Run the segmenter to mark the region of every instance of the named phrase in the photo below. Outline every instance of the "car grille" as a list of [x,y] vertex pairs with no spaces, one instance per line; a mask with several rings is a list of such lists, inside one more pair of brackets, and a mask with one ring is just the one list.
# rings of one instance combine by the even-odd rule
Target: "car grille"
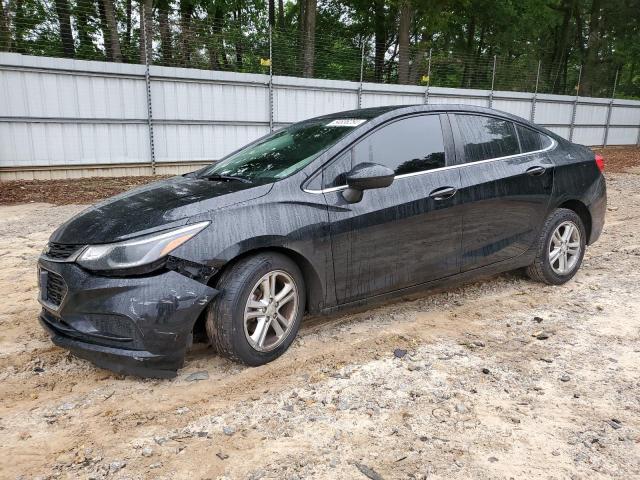
[[49,271],[47,271],[46,282],[46,286],[43,287],[46,293],[46,301],[52,305],[57,307],[61,304],[67,290],[66,284],[63,278],[59,275]]
[[49,242],[46,257],[56,260],[64,260],[68,258],[80,249],[84,245],[72,244],[62,244],[51,242]]

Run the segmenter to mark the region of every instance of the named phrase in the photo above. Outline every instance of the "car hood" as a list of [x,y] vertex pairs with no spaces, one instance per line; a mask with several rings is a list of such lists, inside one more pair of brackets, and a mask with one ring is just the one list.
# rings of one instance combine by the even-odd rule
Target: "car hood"
[[273,184],[263,185],[256,185],[233,181],[215,181],[190,177],[175,177],[161,181],[152,183],[117,195],[92,206],[73,217],[62,225],[52,234],[50,241],[65,244],[94,244],[114,242],[186,224],[192,216],[219,209],[263,196],[271,190]]

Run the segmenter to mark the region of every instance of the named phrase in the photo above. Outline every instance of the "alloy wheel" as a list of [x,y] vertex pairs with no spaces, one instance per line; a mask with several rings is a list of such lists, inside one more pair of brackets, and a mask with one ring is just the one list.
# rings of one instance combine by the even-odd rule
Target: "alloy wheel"
[[551,237],[548,250],[549,262],[553,271],[559,275],[567,275],[574,269],[580,258],[581,250],[581,242],[580,231],[577,225],[570,221],[566,221],[557,226]]
[[275,270],[266,274],[255,284],[247,301],[244,314],[244,324],[245,336],[251,347],[258,351],[265,352],[271,351],[278,347],[287,337],[295,322],[298,309],[299,296],[297,287],[292,277],[287,273],[281,270]]

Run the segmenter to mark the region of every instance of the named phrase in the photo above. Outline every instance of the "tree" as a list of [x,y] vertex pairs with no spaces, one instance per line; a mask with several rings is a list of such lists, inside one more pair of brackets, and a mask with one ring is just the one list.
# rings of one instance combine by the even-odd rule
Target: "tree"
[[9,26],[9,20],[7,12],[6,12],[3,4],[3,0],[0,0],[0,50],[10,51],[12,42],[11,41],[11,34]]
[[77,0],[74,8],[73,13],[77,20],[76,24],[77,30],[78,47],[76,50],[76,57],[81,58],[95,58],[99,54],[97,49],[92,40],[91,35],[93,32],[91,24],[98,15],[96,8],[96,3],[92,0]]
[[[168,65],[265,73],[259,61],[267,55],[269,25],[272,29],[274,73],[351,80],[360,79],[361,53],[364,49],[364,79],[380,82],[418,84],[427,71],[429,51],[433,51],[430,85],[485,89],[491,87],[493,56],[497,57],[495,89],[529,91],[533,88],[539,59],[542,63],[539,92],[575,94],[579,68],[582,64],[581,95],[610,96],[615,75],[619,71],[618,95],[640,97],[640,0],[321,0],[258,0],[251,2],[244,0],[0,0],[0,48],[27,54],[114,61],[144,61],[145,45],[153,60]],[[140,23],[146,24],[146,30],[139,30]]]
[[116,62],[122,62],[122,57],[115,13],[115,8],[113,0],[99,0],[101,3],[101,15],[103,23],[103,31],[105,39],[105,47],[107,59]]
[[584,52],[584,61],[579,94],[587,96],[594,94],[594,87],[595,78],[599,61],[599,51],[601,46],[602,36],[602,31],[604,26],[601,0],[592,0],[590,12],[589,29],[586,44],[586,49]]
[[192,18],[195,6],[193,0],[180,0],[180,8],[179,6],[181,34],[180,32],[181,56],[181,66],[186,67],[190,66],[193,40],[192,27]]
[[153,0],[141,0],[140,5],[141,30],[140,51],[140,62],[145,64],[148,60],[151,64],[153,61],[153,54],[152,50],[153,40]]
[[169,19],[171,8],[169,0],[159,0],[157,1],[160,42],[162,65],[173,65],[173,47]]
[[60,30],[60,37],[64,56],[73,58],[75,51],[74,40],[71,28],[71,19],[69,7],[67,0],[55,0],[56,11]]
[[387,48],[386,10],[384,0],[373,0],[374,16],[375,51],[374,62],[374,81],[381,82],[383,74],[385,55]]
[[398,75],[398,83],[403,84],[409,83],[410,40],[410,31],[413,14],[413,9],[410,0],[402,0],[400,7],[399,32],[398,36],[399,48]]
[[315,48],[316,20],[317,0],[302,0],[304,4],[302,20],[302,73],[303,77],[310,78],[314,76]]
[[283,30],[285,27],[285,21],[284,4],[283,0],[278,0],[278,18],[277,25],[279,29]]

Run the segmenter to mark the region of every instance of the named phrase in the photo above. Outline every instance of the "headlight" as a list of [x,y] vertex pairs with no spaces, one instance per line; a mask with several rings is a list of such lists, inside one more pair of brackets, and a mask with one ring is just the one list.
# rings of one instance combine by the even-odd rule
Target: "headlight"
[[82,252],[76,261],[86,269],[98,271],[133,269],[146,265],[153,264],[164,258],[172,251],[202,231],[210,222],[206,221],[175,229],[115,243],[89,246]]

